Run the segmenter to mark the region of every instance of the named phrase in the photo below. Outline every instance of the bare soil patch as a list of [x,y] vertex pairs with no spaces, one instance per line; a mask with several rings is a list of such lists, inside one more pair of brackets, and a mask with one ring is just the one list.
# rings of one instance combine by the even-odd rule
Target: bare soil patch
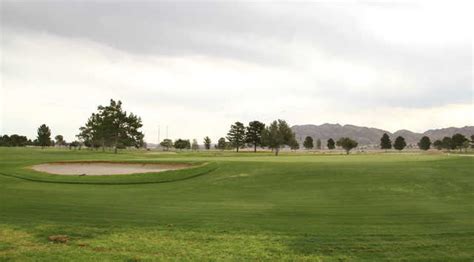
[[48,240],[55,243],[67,243],[69,241],[69,237],[66,235],[52,235],[48,237]]
[[49,163],[36,165],[31,167],[34,170],[47,173],[61,175],[84,175],[88,176],[107,175],[125,175],[141,173],[153,173],[188,168],[191,166],[187,164],[162,164],[140,163],[123,163],[101,162],[63,162],[59,163]]

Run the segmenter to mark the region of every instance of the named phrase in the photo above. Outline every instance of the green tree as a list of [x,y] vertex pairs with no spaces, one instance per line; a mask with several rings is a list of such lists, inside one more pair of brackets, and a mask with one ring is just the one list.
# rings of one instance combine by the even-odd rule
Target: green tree
[[347,137],[343,137],[339,139],[336,144],[341,147],[346,151],[346,154],[349,154],[350,150],[357,147],[358,146],[358,142]]
[[117,148],[124,148],[128,146],[141,147],[145,144],[143,140],[144,136],[143,133],[139,130],[142,126],[141,118],[132,113],[128,114],[122,108],[122,101],[115,102],[112,98],[108,106],[98,106],[98,113],[93,113],[84,126],[80,128],[80,133],[78,137],[84,140],[88,144],[93,146],[100,145],[104,150],[106,146],[114,148],[114,152],[117,153]]
[[335,149],[335,142],[331,137],[327,142],[327,146],[329,150],[331,150]]
[[406,146],[407,145],[404,138],[402,136],[398,136],[395,140],[394,144],[393,145],[393,146],[395,149],[400,151],[404,149]]
[[458,133],[452,136],[452,146],[456,149],[462,150],[464,142],[466,141],[470,141],[463,135]]
[[289,145],[291,150],[298,150],[300,148],[299,144],[296,139],[292,139],[292,141],[290,141]]
[[225,145],[225,149],[228,150],[233,150],[234,148],[232,144],[228,141],[226,141]]
[[26,136],[22,136],[17,134],[14,134],[10,136],[6,135],[0,136],[0,146],[13,147],[21,147],[26,146],[29,142]]
[[239,152],[239,149],[245,145],[245,127],[243,123],[239,122],[235,122],[235,124],[231,125],[231,127],[227,135],[227,138],[232,146],[232,147],[236,148],[236,151]]
[[254,152],[257,152],[257,146],[261,146],[262,144],[262,133],[265,128],[265,124],[261,122],[257,121],[251,121],[247,127],[246,128],[245,139],[247,143],[253,146],[254,150]]
[[322,144],[321,139],[318,138],[316,141],[316,149],[321,150],[322,148]]
[[11,140],[10,136],[6,135],[3,135],[0,139],[0,146],[3,146],[8,147],[12,146]]
[[387,133],[384,133],[381,139],[380,138],[381,144],[380,142],[381,149],[391,149],[392,147],[392,143]]
[[470,142],[471,141],[467,140],[465,141],[464,141],[461,147],[463,149],[467,152],[467,150],[470,146]]
[[437,140],[433,142],[433,146],[438,150],[444,149],[443,148],[443,143],[442,141],[438,139],[439,140]]
[[49,127],[44,124],[43,124],[38,128],[37,133],[37,135],[38,145],[42,147],[43,148],[46,146],[50,146],[52,141],[51,140],[51,131]]
[[442,139],[442,147],[445,149],[449,150],[454,149],[453,143],[452,142],[452,138],[447,136]]
[[265,145],[266,145],[274,151],[276,156],[278,156],[280,148],[285,145],[290,146],[296,141],[295,135],[285,120],[274,120],[268,127],[266,127],[262,137]]
[[73,141],[69,143],[69,149],[75,148],[73,149],[75,149],[79,147],[80,147],[80,142],[78,141]]
[[191,148],[191,144],[189,140],[179,139],[178,139],[174,142],[174,146],[175,148],[180,150],[185,149],[189,149]]
[[167,138],[163,140],[160,144],[160,146],[164,149],[162,150],[169,151],[169,149],[173,147],[173,141],[170,139]]
[[306,136],[304,141],[303,144],[304,148],[307,149],[312,149],[314,146],[313,142],[313,138],[310,136]]
[[80,132],[77,136],[79,140],[83,141],[85,146],[91,148],[97,148],[102,147],[103,152],[105,150],[106,142],[105,126],[101,123],[103,122],[100,115],[93,113],[84,126],[79,128]]
[[199,145],[196,139],[193,139],[191,147],[192,150],[195,151],[199,150]]
[[27,146],[26,145],[28,141],[28,140],[26,136],[16,135],[18,134],[14,134],[10,136],[10,138],[12,146],[17,147]]
[[224,150],[226,149],[226,141],[224,137],[220,137],[222,138],[219,138],[217,145],[216,144],[217,149]]
[[56,143],[55,144],[59,146],[63,146],[67,143],[66,142],[63,137],[62,135],[56,135],[55,138]]
[[206,150],[209,150],[211,146],[211,140],[207,135],[204,139],[204,145]]
[[418,145],[420,149],[425,151],[429,149],[430,149],[431,143],[430,138],[426,136],[423,136],[420,140],[418,144]]

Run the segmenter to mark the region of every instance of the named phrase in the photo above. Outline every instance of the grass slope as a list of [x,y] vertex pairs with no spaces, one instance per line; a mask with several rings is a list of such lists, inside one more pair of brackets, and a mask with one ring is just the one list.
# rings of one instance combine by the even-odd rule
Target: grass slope
[[[474,158],[458,156],[402,154],[357,155],[328,155],[290,154],[274,157],[267,153],[189,153],[165,154],[134,152],[123,152],[117,155],[87,151],[47,150],[20,148],[12,149],[0,148],[0,173],[19,177],[0,175],[0,260],[88,261],[209,260],[365,261],[369,260],[472,261],[474,254]],[[33,164],[69,160],[82,160],[209,163],[195,169],[134,176],[108,176],[93,182],[106,184],[77,184],[79,178],[41,174],[25,168]],[[46,237],[55,234],[68,234],[72,240],[66,244],[51,244]]]

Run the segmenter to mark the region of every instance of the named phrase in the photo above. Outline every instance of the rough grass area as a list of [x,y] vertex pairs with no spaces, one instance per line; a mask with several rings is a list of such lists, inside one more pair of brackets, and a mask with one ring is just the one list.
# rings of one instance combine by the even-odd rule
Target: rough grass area
[[[13,149],[0,148],[0,260],[27,261],[150,261],[158,260],[187,261],[257,260],[262,261],[379,261],[383,260],[434,261],[472,261],[474,254],[474,158],[461,156],[401,154],[349,155],[288,154],[276,157],[266,153],[189,153],[167,154],[136,152],[123,152],[117,155],[90,151],[46,150],[21,148]],[[46,162],[88,160],[208,164],[194,168],[153,174],[99,177],[54,176],[36,172],[24,167]],[[58,236],[67,240],[55,241]],[[83,178],[96,180],[79,181]]]

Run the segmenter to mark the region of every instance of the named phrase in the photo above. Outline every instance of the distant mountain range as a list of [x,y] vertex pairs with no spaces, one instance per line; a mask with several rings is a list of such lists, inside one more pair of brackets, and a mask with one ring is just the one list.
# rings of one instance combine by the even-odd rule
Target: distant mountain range
[[440,139],[446,136],[451,136],[457,133],[461,133],[467,137],[474,135],[474,126],[467,126],[459,128],[455,127],[436,129],[432,129],[428,130],[423,133],[417,133],[407,130],[399,130],[393,133],[382,129],[351,125],[330,124],[326,123],[321,125],[314,125],[310,124],[306,125],[296,125],[291,127],[294,132],[295,132],[297,140],[302,144],[302,142],[306,136],[311,136],[315,140],[319,138],[322,140],[322,145],[326,145],[326,141],[330,138],[336,140],[341,137],[349,137],[358,141],[359,145],[380,145],[380,139],[384,133],[387,133],[390,137],[393,142],[397,136],[403,136],[408,144],[417,144],[421,137],[426,135],[433,141],[437,139]]

